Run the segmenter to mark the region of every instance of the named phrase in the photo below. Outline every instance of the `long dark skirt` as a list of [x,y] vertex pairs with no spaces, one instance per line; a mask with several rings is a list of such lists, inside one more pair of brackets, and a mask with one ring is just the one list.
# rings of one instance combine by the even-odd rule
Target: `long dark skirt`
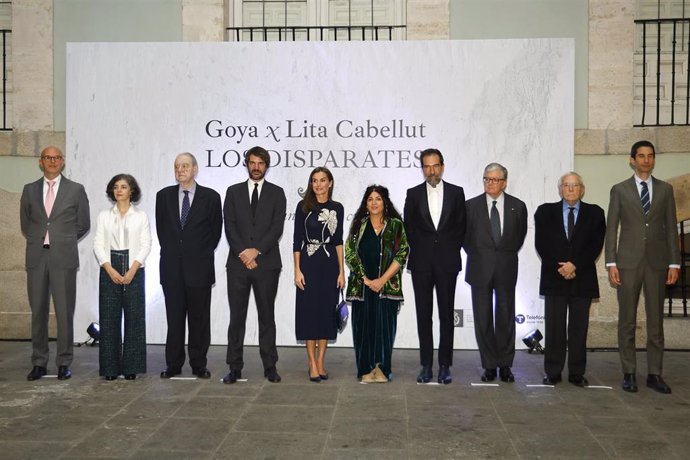
[[[143,266],[137,272],[130,285],[118,285],[112,282],[105,270],[101,267],[99,285],[99,324],[100,328],[99,355],[99,375],[104,376],[116,376],[122,374],[138,374],[146,372],[146,336],[145,313],[145,274]],[[123,276],[129,268],[128,251],[111,251],[111,265]],[[124,345],[122,338],[122,323],[124,311]]]
[[353,338],[358,378],[369,373],[379,364],[386,377],[391,378],[392,356],[392,351],[396,335],[399,301],[384,299],[380,299],[378,295],[365,287],[364,301],[352,301],[352,322]]

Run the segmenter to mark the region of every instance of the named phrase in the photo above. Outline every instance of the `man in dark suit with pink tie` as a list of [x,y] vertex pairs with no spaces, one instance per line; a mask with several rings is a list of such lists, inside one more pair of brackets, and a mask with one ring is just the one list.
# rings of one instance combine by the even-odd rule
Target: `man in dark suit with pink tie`
[[485,192],[467,201],[467,228],[464,247],[468,257],[465,280],[471,287],[476,338],[484,371],[480,380],[487,382],[495,380],[497,367],[501,382],[514,382],[514,376],[511,369],[515,352],[515,290],[518,274],[518,252],[523,244],[527,229],[527,210],[524,202],[504,192],[507,185],[508,171],[499,163],[491,163],[485,167],[483,178]]

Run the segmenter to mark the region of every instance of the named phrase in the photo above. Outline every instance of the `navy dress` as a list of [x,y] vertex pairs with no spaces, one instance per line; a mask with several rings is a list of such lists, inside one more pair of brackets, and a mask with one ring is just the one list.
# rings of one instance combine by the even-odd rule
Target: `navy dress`
[[338,255],[335,248],[342,245],[344,210],[340,203],[333,201],[319,204],[317,208],[305,214],[300,200],[295,211],[295,223],[293,245],[293,252],[300,252],[300,268],[305,278],[305,290],[296,289],[295,331],[297,340],[315,340],[320,339],[335,340],[337,333],[334,315],[334,310],[339,300],[339,291],[337,287],[337,280],[339,273]]

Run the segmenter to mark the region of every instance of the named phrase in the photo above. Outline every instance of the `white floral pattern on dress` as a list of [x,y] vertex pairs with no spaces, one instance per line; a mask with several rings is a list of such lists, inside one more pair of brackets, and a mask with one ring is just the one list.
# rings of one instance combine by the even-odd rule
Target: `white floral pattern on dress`
[[[330,242],[331,237],[335,232],[337,228],[337,211],[324,208],[319,213],[317,220],[323,224],[321,236],[322,240],[307,237],[307,243],[306,248],[308,256],[312,256],[321,246],[328,257],[331,257],[325,245]],[[305,220],[305,232],[306,230],[306,221],[311,213],[311,211]],[[330,235],[326,236],[326,229],[328,229]]]

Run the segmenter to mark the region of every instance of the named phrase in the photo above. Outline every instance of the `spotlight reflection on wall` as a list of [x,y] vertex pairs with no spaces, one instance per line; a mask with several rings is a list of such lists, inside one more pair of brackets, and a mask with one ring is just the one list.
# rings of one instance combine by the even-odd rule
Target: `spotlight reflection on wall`
[[88,327],[86,331],[92,340],[90,344],[88,340],[86,344],[93,346],[97,344],[100,339],[100,328],[98,323],[96,322],[92,322]]
[[532,353],[534,351],[544,354],[544,349],[539,343],[543,338],[542,333],[537,329],[533,330],[523,337],[523,342],[528,348],[528,353]]

